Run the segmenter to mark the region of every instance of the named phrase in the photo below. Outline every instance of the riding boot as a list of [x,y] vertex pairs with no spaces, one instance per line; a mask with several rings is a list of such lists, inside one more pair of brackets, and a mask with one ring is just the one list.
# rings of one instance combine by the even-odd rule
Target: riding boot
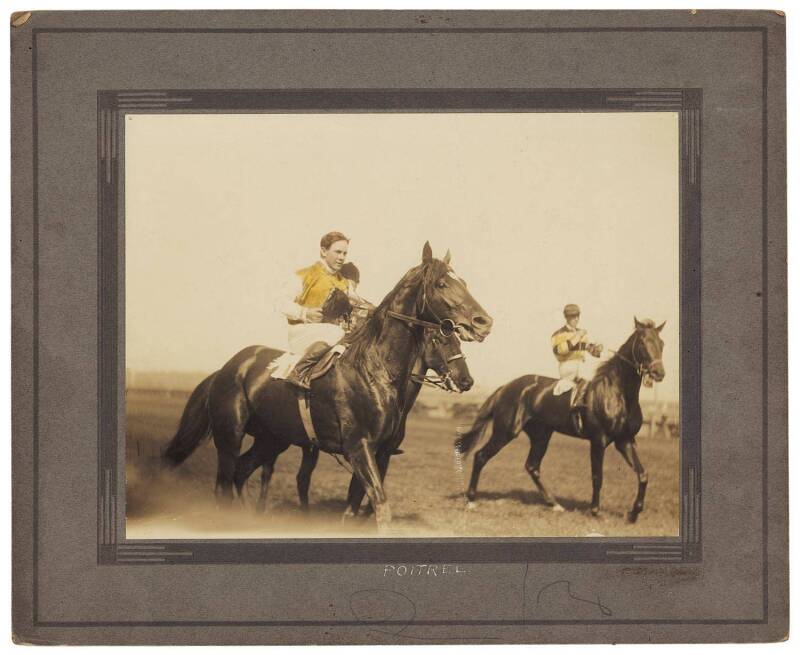
[[321,340],[310,345],[302,357],[297,363],[287,377],[286,381],[295,386],[305,390],[310,390],[310,374],[315,365],[320,359],[324,353],[330,349],[329,345]]
[[[574,403],[570,408],[569,413],[579,433],[583,431],[585,415],[585,411],[587,410],[587,406],[585,402],[586,386],[582,387],[579,392],[574,401]],[[576,384],[580,386],[583,382],[583,379],[577,377]]]

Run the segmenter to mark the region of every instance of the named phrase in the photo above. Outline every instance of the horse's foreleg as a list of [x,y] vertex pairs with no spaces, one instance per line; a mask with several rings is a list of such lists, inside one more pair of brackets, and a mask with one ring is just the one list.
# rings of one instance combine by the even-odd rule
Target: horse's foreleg
[[489,460],[493,457],[506,445],[512,440],[515,435],[498,430],[495,426],[491,437],[487,443],[481,449],[477,451],[474,457],[472,472],[469,485],[467,492],[467,498],[469,503],[473,503],[476,497],[479,478],[483,468]]
[[634,440],[615,443],[616,449],[620,452],[624,459],[637,475],[638,481],[638,489],[636,499],[627,519],[632,523],[637,521],[639,513],[643,510],[646,491],[648,481],[648,475],[638,456],[636,446]]
[[556,512],[562,512],[565,510],[552,495],[545,486],[541,478],[540,469],[541,462],[546,453],[552,434],[551,430],[534,426],[526,426],[525,430],[529,437],[531,442],[531,446],[528,457],[525,464],[525,468],[542,495],[546,503]]
[[600,496],[603,480],[603,466],[605,449],[605,445],[602,441],[598,443],[592,442],[590,454],[591,459],[592,481],[593,491],[591,505],[591,513],[595,516],[599,515]]
[[[363,487],[354,476],[351,481],[351,485],[348,496],[348,505],[353,515],[357,515],[365,492]],[[389,462],[391,457],[391,453],[381,454],[377,455],[376,459],[382,483],[387,473]],[[373,511],[371,504],[364,507],[363,516],[368,517]]]
[[358,515],[363,497],[365,494],[364,488],[355,474],[353,474],[348,488],[347,505],[345,512],[342,518],[343,522]]
[[383,486],[374,451],[366,439],[362,439],[348,455],[353,468],[354,473],[365,489],[376,515],[376,520],[379,531],[385,531],[391,522],[391,512]]
[[303,510],[307,510],[309,503],[309,491],[311,476],[317,464],[319,455],[319,449],[314,446],[303,448],[303,453],[301,465],[296,477],[297,487],[300,505]]

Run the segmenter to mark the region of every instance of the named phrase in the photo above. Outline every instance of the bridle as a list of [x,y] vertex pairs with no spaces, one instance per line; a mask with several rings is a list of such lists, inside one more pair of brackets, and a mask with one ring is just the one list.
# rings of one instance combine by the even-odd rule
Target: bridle
[[641,338],[638,334],[631,348],[633,362],[618,351],[611,349],[608,350],[613,353],[626,363],[633,368],[639,378],[644,378],[644,376],[650,376],[650,371],[654,365],[662,363],[662,359],[660,358],[652,360],[648,363],[640,362],[636,358],[637,348]]
[[[460,392],[452,377],[452,372],[449,363],[461,359],[467,360],[463,352],[459,352],[447,358],[436,335],[431,335],[431,339],[433,346],[440,358],[444,363],[446,369],[443,375],[437,371],[436,376],[426,374],[420,375],[411,373],[410,378],[414,383],[439,388],[449,392]],[[453,335],[445,335],[440,332],[445,338],[449,338]]]
[[[416,313],[422,315],[428,309],[436,321],[429,321],[387,309],[386,316],[396,319],[408,325],[415,325],[420,326],[427,330],[435,330],[441,337],[450,338],[456,333],[456,323],[451,319],[441,319],[427,301],[427,290],[424,280],[422,286],[422,302]],[[443,378],[439,373],[435,376],[411,374],[409,379],[416,383],[443,389],[450,392],[459,392],[457,386],[453,380],[449,363],[461,359],[467,359],[462,351],[448,358],[445,356],[435,334],[431,338],[437,352],[444,361],[447,369]]]
[[441,320],[437,323],[420,319],[391,310],[386,310],[387,316],[397,319],[405,323],[417,325],[421,326],[427,329],[437,330],[443,337],[450,337],[455,333],[456,329],[455,323],[450,319],[445,319]]

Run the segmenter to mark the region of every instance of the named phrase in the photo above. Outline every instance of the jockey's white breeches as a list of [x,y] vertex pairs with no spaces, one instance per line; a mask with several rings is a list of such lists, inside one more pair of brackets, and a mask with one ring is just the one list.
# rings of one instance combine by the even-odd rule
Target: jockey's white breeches
[[576,381],[580,376],[580,372],[582,361],[574,359],[561,362],[559,362],[559,380],[556,384],[553,391],[553,395],[560,395],[574,388]]
[[290,352],[301,355],[307,350],[309,346],[316,342],[322,341],[329,345],[333,345],[340,341],[344,336],[344,331],[340,326],[328,323],[303,323],[289,326],[288,339]]
[[559,362],[559,377],[563,380],[569,380],[574,382],[580,376],[580,372],[582,361],[577,359],[575,359]]

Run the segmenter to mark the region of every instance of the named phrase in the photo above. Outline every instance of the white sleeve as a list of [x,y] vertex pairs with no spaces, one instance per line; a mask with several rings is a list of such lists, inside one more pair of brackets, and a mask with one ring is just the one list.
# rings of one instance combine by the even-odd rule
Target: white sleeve
[[284,315],[287,319],[294,320],[301,320],[305,322],[306,318],[306,309],[295,302],[295,299],[302,293],[303,287],[301,276],[294,274],[292,278],[286,281],[281,288],[279,294],[276,299],[275,307],[276,311]]

